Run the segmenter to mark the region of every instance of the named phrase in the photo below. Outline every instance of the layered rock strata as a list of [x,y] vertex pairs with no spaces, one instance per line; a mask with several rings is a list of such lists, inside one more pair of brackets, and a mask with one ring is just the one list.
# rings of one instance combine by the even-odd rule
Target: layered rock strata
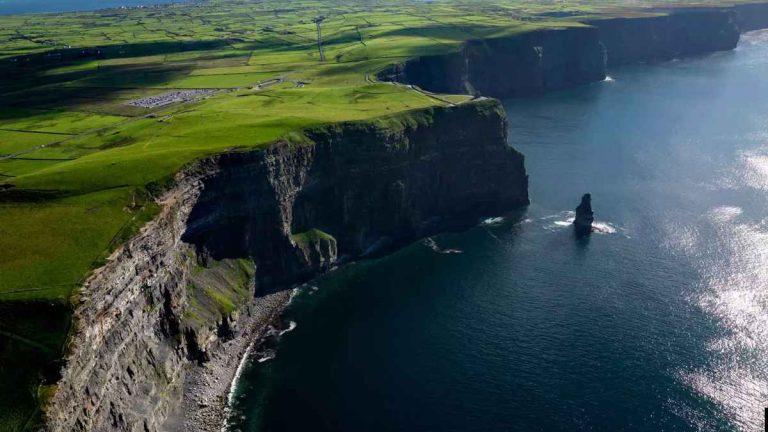
[[[184,427],[184,422],[163,426],[165,419],[183,395],[186,372],[195,364],[205,364],[233,345],[229,342],[245,335],[252,339],[279,312],[287,297],[285,289],[339,262],[383,253],[441,230],[468,226],[485,216],[502,214],[528,203],[527,180],[522,155],[507,145],[506,116],[497,100],[480,100],[452,107],[420,110],[372,122],[342,124],[308,131],[304,140],[277,143],[265,150],[222,154],[200,162],[180,173],[175,186],[162,198],[163,213],[120,249],[87,281],[75,315],[77,327],[58,389],[46,411],[50,431],[152,431]],[[243,351],[239,348],[230,353],[235,360]]]

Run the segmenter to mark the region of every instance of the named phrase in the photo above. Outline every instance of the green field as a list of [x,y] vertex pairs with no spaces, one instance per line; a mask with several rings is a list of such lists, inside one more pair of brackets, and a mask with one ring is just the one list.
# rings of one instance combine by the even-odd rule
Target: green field
[[[345,121],[386,121],[387,116],[428,107],[464,102],[466,96],[433,97],[399,85],[375,82],[372,77],[388,65],[418,56],[456,51],[465,40],[500,37],[555,26],[582,26],[581,21],[590,17],[647,15],[656,13],[634,2],[632,9],[612,0],[534,2],[511,0],[494,2],[454,1],[421,2],[261,1],[212,0],[196,4],[76,13],[0,16],[0,313],[0,430],[20,430],[34,423],[43,382],[56,381],[47,374],[64,347],[71,299],[91,270],[159,210],[152,197],[168,179],[190,162],[219,152],[262,148],[284,137],[297,137],[307,128]],[[178,89],[215,89],[200,100],[148,108],[127,104]],[[315,17],[324,17],[321,24],[325,61],[320,61]],[[229,308],[229,299],[220,297],[221,308]]]

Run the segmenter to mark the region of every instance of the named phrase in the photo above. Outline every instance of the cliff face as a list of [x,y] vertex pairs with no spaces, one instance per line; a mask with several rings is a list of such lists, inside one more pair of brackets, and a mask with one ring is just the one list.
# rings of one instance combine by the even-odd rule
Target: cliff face
[[[351,124],[308,132],[312,145],[292,146],[285,144],[275,146],[264,154],[257,153],[224,155],[220,158],[221,174],[208,180],[206,190],[218,191],[215,195],[203,195],[192,212],[184,239],[198,248],[199,252],[217,259],[247,255],[255,258],[262,269],[256,276],[262,284],[274,285],[289,281],[306,265],[296,255],[291,236],[316,229],[333,237],[340,258],[364,257],[461,223],[474,222],[482,214],[498,214],[527,203],[527,185],[522,156],[502,144],[506,141],[506,119],[497,102],[486,100],[435,111],[408,119],[406,123],[382,128],[370,123]],[[252,181],[258,175],[273,179],[282,179],[282,183]]]
[[506,117],[497,101],[485,100],[457,106],[417,112],[381,124],[365,123],[348,124],[314,130],[302,144],[279,143],[266,150],[224,154],[202,162],[180,174],[175,187],[162,200],[164,212],[112,256],[107,265],[95,273],[86,284],[76,315],[78,326],[59,388],[46,411],[50,431],[116,430],[121,431],[159,431],[172,406],[181,398],[186,364],[206,361],[212,353],[249,327],[263,326],[281,309],[279,304],[264,300],[280,288],[307,278],[335,263],[338,256],[353,259],[382,252],[449,227],[467,226],[483,216],[500,214],[528,203],[526,176],[521,155],[506,144]]
[[736,12],[730,8],[712,8],[708,9],[692,9],[675,11],[665,16],[642,18],[623,18],[599,20],[589,22],[598,29],[600,39],[606,47],[609,66],[631,63],[667,60],[680,57],[734,49],[739,41],[740,33]]
[[51,431],[120,430],[153,430],[169,409],[169,401],[180,392],[182,366],[187,354],[182,343],[181,322],[185,299],[184,287],[188,273],[180,237],[184,230],[185,217],[199,192],[192,182],[181,182],[176,192],[165,199],[163,213],[147,226],[139,236],[125,245],[86,282],[74,317],[78,327],[72,342],[73,348],[68,358],[57,391],[47,409],[47,423]]
[[[178,175],[177,185],[163,197],[163,213],[113,255],[108,263],[88,280],[75,315],[78,326],[59,388],[47,408],[48,427],[53,431],[160,431],[168,414],[182,396],[186,368],[227,349],[227,340],[262,329],[280,310],[286,296],[277,290],[308,278],[338,262],[379,254],[440,230],[468,225],[481,216],[499,214],[528,203],[526,176],[521,155],[506,145],[506,119],[498,102],[483,100],[455,107],[423,111],[380,125],[373,123],[347,124],[310,131],[302,144],[279,143],[266,150],[224,154],[205,160]],[[740,31],[768,26],[768,5],[744,5],[732,10],[691,10],[664,17],[594,21],[594,26],[541,31],[501,39],[467,42],[458,53],[415,59],[382,72],[380,78],[412,84],[435,92],[481,94],[503,97],[535,94],[601,80],[605,78],[606,48],[610,64],[655,60],[734,48]]]
[[430,91],[447,93],[479,94],[502,98],[538,94],[605,79],[605,50],[599,40],[597,30],[587,27],[570,27],[566,28],[541,30],[504,38],[470,41],[464,44],[459,53],[445,55],[421,57],[392,67],[379,75],[379,79],[416,85]]

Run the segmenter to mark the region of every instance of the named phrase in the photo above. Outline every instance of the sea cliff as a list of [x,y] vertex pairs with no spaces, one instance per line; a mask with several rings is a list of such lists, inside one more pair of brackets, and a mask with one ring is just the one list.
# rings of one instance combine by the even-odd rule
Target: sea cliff
[[379,74],[379,79],[415,85],[432,92],[485,95],[502,98],[539,94],[605,79],[605,50],[599,40],[597,30],[589,27],[570,27],[540,30],[503,38],[467,41],[459,52],[445,55],[421,57],[388,68]]
[[204,376],[215,389],[197,389],[211,394],[187,412],[175,404],[197,400],[189,392],[199,386],[207,362],[221,360],[236,364],[249,341],[258,338],[289,298],[286,288],[338,263],[382,253],[437,231],[473,225],[481,217],[500,214],[528,204],[527,181],[522,155],[507,145],[506,117],[500,104],[493,100],[480,100],[451,107],[420,110],[370,122],[348,123],[309,130],[304,137],[279,142],[263,151],[225,153],[196,163],[176,176],[176,183],[159,201],[164,211],[118,251],[86,283],[75,316],[77,324],[62,379],[46,413],[50,431],[119,430],[211,430],[221,425],[221,404],[235,369],[229,366],[216,371],[220,376]]

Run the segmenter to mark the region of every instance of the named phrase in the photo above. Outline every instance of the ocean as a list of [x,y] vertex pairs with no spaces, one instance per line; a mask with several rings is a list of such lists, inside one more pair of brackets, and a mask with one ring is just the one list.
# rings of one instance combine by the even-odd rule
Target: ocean
[[0,15],[24,14],[29,13],[49,13],[62,12],[85,11],[114,8],[118,8],[124,6],[130,7],[154,5],[159,4],[184,2],[180,0],[0,0]]

